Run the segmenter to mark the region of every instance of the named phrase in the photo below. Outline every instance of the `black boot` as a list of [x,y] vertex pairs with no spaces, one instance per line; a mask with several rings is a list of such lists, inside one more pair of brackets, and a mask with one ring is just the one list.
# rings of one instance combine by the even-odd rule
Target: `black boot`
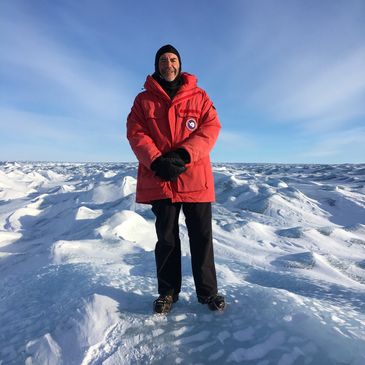
[[160,314],[164,314],[169,313],[172,307],[172,304],[178,301],[178,294],[174,294],[176,295],[161,295],[155,300],[153,304],[155,314],[156,313]]
[[216,294],[209,297],[205,298],[198,297],[198,301],[203,304],[207,304],[210,310],[215,311],[222,311],[225,309],[226,303],[225,305],[225,300],[223,296]]

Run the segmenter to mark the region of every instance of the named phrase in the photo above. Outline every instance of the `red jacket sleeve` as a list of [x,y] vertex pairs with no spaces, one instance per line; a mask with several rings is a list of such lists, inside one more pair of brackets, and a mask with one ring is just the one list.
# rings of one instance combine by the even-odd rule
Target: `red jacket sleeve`
[[151,163],[158,157],[162,154],[157,147],[155,143],[151,137],[145,125],[145,119],[142,107],[139,101],[139,96],[137,96],[132,107],[131,111],[128,116],[127,121],[127,138],[139,162],[148,168],[150,168]]
[[202,107],[201,120],[197,129],[182,143],[180,147],[185,149],[189,154],[192,162],[197,161],[205,157],[209,154],[213,147],[217,139],[221,126],[220,121],[219,123],[218,115],[213,104],[208,95],[204,91],[203,98]]

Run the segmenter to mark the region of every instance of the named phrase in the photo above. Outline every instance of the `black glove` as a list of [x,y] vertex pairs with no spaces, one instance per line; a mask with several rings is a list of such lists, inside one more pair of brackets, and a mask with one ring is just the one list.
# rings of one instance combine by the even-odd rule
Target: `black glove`
[[184,162],[186,163],[190,163],[191,161],[190,155],[185,149],[181,148],[177,149],[176,151]]
[[185,164],[190,162],[191,161],[189,153],[184,149],[182,148],[180,148],[174,151],[168,152],[162,156],[169,158],[173,157],[174,158],[180,158]]
[[151,165],[151,169],[155,172],[157,176],[166,181],[175,181],[180,174],[186,171],[185,163],[179,156],[179,155],[174,152],[169,152],[154,160]]

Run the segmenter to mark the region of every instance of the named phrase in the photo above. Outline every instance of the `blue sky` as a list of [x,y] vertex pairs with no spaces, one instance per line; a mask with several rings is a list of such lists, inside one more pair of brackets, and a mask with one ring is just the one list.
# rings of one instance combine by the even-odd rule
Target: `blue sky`
[[162,44],[171,43],[181,52],[183,70],[194,74],[214,102],[223,127],[212,155],[213,162],[365,163],[365,0],[247,0],[207,1],[189,0],[182,2],[161,1],[109,0],[52,1],[40,0],[0,0],[0,160],[101,161],[136,161],[125,137],[125,121],[135,97],[141,90],[147,75],[153,72],[155,53]]

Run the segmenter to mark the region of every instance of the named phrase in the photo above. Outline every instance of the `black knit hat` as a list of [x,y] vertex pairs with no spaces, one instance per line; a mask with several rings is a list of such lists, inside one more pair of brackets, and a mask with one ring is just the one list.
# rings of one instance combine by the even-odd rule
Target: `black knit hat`
[[181,72],[181,60],[180,55],[176,48],[169,44],[162,46],[157,52],[155,58],[155,71],[158,75],[159,73],[159,69],[158,64],[159,66],[159,60],[161,56],[165,53],[171,53],[175,54],[178,58],[180,64],[179,73]]

